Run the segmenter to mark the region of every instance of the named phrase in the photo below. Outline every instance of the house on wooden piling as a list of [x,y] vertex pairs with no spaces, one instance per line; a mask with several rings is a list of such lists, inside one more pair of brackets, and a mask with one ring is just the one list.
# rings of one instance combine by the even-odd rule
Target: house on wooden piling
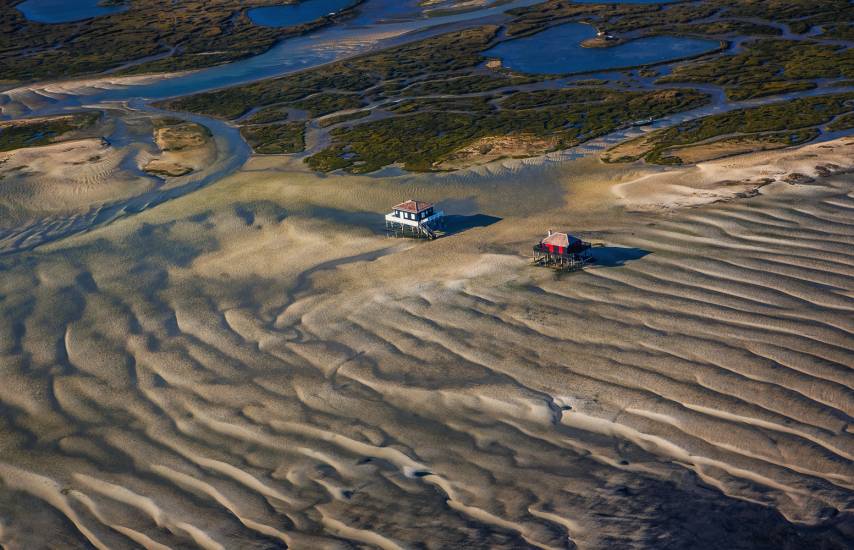
[[593,260],[590,254],[591,244],[584,241],[567,233],[549,231],[546,237],[533,247],[533,264],[561,270],[572,270],[579,269]]
[[435,208],[433,204],[427,202],[410,199],[393,207],[391,212],[385,216],[385,220],[387,233],[397,236],[407,236],[434,239],[439,236],[438,231],[444,226],[444,212]]

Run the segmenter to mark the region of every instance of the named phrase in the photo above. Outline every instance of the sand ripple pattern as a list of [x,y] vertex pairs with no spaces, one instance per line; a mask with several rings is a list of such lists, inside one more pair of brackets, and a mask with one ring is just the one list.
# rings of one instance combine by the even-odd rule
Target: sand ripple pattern
[[[228,276],[241,267],[240,248],[299,241],[300,223],[259,205],[143,226],[136,232],[3,259],[0,285],[0,544],[6,548],[277,548],[807,548],[816,536],[841,548],[851,528],[854,385],[854,202],[851,179],[837,178],[802,194],[792,193],[682,211],[655,218],[646,215],[604,237],[622,246],[612,252],[623,266],[603,266],[565,278],[530,269],[517,254],[461,252],[453,238],[430,245],[433,257],[368,239],[358,245],[376,249],[289,271],[283,256],[268,255],[289,276]],[[224,236],[242,245],[224,249]]]

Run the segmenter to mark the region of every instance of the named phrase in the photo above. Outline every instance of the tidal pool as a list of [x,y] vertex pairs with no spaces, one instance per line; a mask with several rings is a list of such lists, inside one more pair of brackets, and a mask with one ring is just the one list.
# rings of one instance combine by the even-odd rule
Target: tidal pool
[[41,23],[61,23],[70,22],[117,13],[126,10],[127,6],[122,4],[106,5],[100,0],[26,0],[16,7],[28,20]]
[[293,4],[253,8],[248,11],[248,15],[252,22],[258,25],[272,27],[280,27],[295,26],[316,20],[326,15],[340,11],[355,4],[355,0],[306,0]]
[[596,31],[592,26],[578,23],[565,23],[527,37],[506,41],[484,52],[487,57],[500,58],[504,67],[521,72],[545,74],[584,73],[663,62],[698,55],[719,47],[719,42],[712,40],[670,36],[659,36],[640,38],[621,45],[605,48],[586,48],[581,46],[581,42],[596,35]]

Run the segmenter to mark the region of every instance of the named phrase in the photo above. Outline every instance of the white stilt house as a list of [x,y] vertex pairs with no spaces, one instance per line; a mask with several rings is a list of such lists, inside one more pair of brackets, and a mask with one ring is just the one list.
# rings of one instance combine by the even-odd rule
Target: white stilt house
[[436,210],[433,204],[427,202],[414,200],[408,200],[393,207],[392,212],[385,216],[386,228],[388,232],[398,236],[404,236],[409,235],[417,237],[425,237],[429,239],[434,239],[438,236],[436,232],[443,224],[444,212]]

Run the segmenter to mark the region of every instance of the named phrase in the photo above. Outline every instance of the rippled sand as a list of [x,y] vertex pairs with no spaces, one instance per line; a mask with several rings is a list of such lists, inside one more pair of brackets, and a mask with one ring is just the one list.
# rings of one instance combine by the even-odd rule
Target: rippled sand
[[[118,107],[109,110],[104,117],[109,121],[96,131],[103,137],[71,140],[44,146],[24,148],[0,153],[0,255],[8,255],[99,226],[117,217],[142,210],[176,195],[190,192],[243,164],[245,143],[236,141],[237,129],[227,128],[230,135],[202,138],[203,143],[174,147],[166,143],[155,144],[151,114]],[[201,128],[193,123],[190,128]]]
[[2,186],[0,197],[0,211],[3,215],[0,221],[0,229],[10,229],[46,216],[67,214],[88,210],[94,204],[111,200],[152,188],[151,183],[133,174],[124,173],[122,165],[126,155],[99,137],[65,142],[39,147],[25,148],[8,152],[0,152],[0,179]]
[[[8,548],[74,547],[121,548],[371,548],[810,548],[843,548],[852,535],[852,319],[854,284],[854,179],[849,173],[820,178],[809,185],[767,184],[756,197],[690,208],[631,213],[614,203],[613,186],[643,178],[647,169],[605,167],[588,158],[531,172],[484,175],[483,170],[434,178],[317,178],[270,157],[253,160],[235,177],[105,227],[0,261],[0,544]],[[377,214],[406,196],[444,200],[458,234],[429,243],[384,238]],[[606,245],[597,249],[598,266],[562,277],[528,266],[529,246],[549,227],[569,229]]]

